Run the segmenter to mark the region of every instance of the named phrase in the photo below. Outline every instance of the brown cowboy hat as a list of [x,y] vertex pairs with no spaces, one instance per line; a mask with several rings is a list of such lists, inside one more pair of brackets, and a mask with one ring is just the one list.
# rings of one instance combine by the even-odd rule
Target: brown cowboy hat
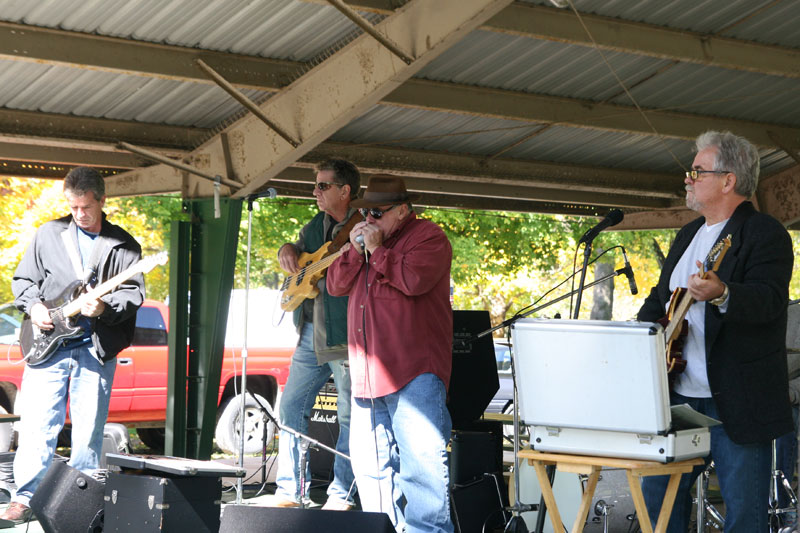
[[352,201],[351,206],[357,208],[367,208],[376,207],[384,205],[396,205],[416,201],[420,196],[416,194],[409,194],[406,189],[405,184],[402,178],[389,175],[374,175],[369,178],[368,185],[363,197]]

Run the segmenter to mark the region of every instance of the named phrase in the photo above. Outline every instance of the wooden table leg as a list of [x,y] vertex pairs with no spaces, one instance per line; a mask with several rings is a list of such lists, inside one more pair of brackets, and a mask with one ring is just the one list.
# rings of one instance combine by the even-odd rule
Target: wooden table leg
[[675,473],[670,475],[670,477],[666,491],[664,496],[655,531],[655,533],[661,533],[665,532],[667,527],[677,493],[679,484],[682,474],[680,473]]
[[572,529],[572,533],[582,533],[584,524],[585,524],[592,501],[593,496],[597,485],[600,473],[600,467],[593,467],[592,471],[589,475],[586,489],[583,494],[580,506]]
[[544,465],[540,461],[530,460],[533,464],[544,500],[547,508],[547,513],[549,514],[554,531],[562,531],[563,525],[561,517],[556,504],[551,484]]
[[634,475],[630,470],[626,470],[629,486],[642,533],[653,533],[652,525],[649,517],[640,484],[638,476]]

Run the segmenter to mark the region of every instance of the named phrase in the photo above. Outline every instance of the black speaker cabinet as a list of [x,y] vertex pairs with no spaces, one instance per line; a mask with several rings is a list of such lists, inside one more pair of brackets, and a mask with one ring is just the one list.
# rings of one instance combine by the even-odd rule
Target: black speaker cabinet
[[396,533],[387,515],[383,513],[352,511],[345,512],[314,509],[255,507],[244,505],[228,505],[224,508],[219,533],[290,533],[313,532],[336,533]]
[[465,425],[480,418],[491,400],[499,388],[499,381],[492,337],[488,334],[478,339],[473,338],[478,334],[491,328],[490,317],[488,311],[460,311],[453,311],[454,340],[453,338],[452,370],[450,382],[448,407],[453,423],[453,429],[466,429]]
[[136,475],[111,472],[106,485],[105,498],[105,533],[121,533],[172,532],[217,533],[220,523],[221,480],[217,477],[189,476],[161,477],[150,475]]
[[451,440],[450,465],[450,478],[451,484],[458,485],[466,484],[481,478],[486,474],[502,474],[502,447],[498,455],[498,437],[490,432],[457,430],[452,433]]
[[[308,435],[312,438],[330,447],[335,449],[339,433],[339,428],[337,408],[337,390],[331,381],[325,385],[319,392],[309,420]],[[313,479],[329,482],[333,480],[333,472],[334,454],[324,449],[310,448],[309,453],[309,465]]]
[[509,517],[504,509],[504,483],[502,483],[502,474],[485,474],[478,479],[463,485],[454,485],[451,491],[451,514],[456,533],[475,533],[502,532]]
[[103,532],[104,508],[104,485],[93,478],[84,474],[61,461],[54,461],[30,501],[30,506],[40,523],[45,533],[99,533]]

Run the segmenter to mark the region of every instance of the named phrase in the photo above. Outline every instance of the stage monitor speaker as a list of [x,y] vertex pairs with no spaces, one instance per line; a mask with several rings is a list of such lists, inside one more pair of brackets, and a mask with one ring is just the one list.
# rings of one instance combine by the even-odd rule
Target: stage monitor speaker
[[309,531],[316,531],[328,533],[396,533],[387,515],[383,513],[353,511],[347,512],[312,509],[259,507],[244,505],[228,505],[224,508],[219,533],[293,533]]
[[52,463],[30,502],[30,506],[39,521],[45,533],[102,533],[104,524],[104,485],[90,476],[84,474],[59,460]]
[[475,335],[491,328],[490,317],[488,311],[453,311],[453,321],[454,331],[452,369],[449,387],[449,396],[448,407],[453,423],[453,429],[462,429],[471,422],[480,418],[499,388],[499,381],[492,337],[488,334],[476,340]]
[[[337,391],[333,383],[329,382],[324,385],[317,395],[315,404],[311,412],[308,429],[308,436],[330,447],[335,449],[339,433],[339,428],[337,408]],[[312,478],[318,480],[331,482],[333,477],[334,454],[325,449],[311,448],[309,452],[309,465]]]

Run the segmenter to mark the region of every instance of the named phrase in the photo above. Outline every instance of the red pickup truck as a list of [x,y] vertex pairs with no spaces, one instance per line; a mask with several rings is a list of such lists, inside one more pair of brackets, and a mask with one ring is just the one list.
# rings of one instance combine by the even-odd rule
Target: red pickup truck
[[[140,438],[147,445],[156,449],[163,448],[168,372],[168,349],[167,345],[168,307],[158,301],[147,300],[137,313],[136,330],[132,346],[119,354],[112,391],[108,421],[135,427]],[[275,347],[260,347],[248,341],[247,387],[274,407],[288,376],[289,365],[297,335],[287,319],[277,335],[270,335],[268,341],[280,345]],[[240,400],[235,400],[241,387],[242,364],[240,342],[236,343],[235,334],[229,326],[221,373],[215,434],[217,446],[228,453],[237,451],[240,430]],[[22,314],[10,304],[0,307],[0,411],[12,412],[21,383],[24,366],[17,339]],[[257,404],[249,396],[246,406],[245,441],[245,453],[260,452],[264,423]],[[14,435],[10,424],[0,424],[0,451],[7,451],[13,444]],[[251,324],[264,320],[264,314],[252,312],[254,297],[251,293]],[[267,422],[268,440],[274,435],[274,425]],[[271,329],[262,323],[254,331],[258,334]],[[232,316],[238,309],[232,302],[231,310]],[[275,291],[266,291],[273,300]]]

